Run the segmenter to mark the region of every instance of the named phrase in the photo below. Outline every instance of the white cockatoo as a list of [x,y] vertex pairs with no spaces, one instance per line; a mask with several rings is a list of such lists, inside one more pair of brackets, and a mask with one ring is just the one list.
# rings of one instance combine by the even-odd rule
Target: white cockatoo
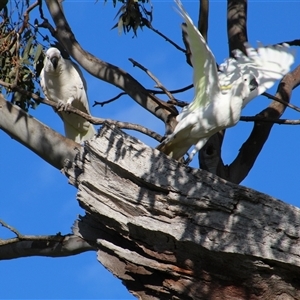
[[245,44],[247,56],[239,50],[234,51],[235,58],[228,58],[220,67],[220,73],[217,69],[215,58],[198,29],[194,26],[192,20],[184,9],[180,0],[175,0],[179,8],[179,12],[185,20],[186,24],[181,26],[187,39],[191,53],[191,61],[194,71],[193,81],[195,93],[193,101],[188,106],[184,107],[182,111],[176,118],[178,122],[173,133],[167,136],[166,139],[156,148],[175,159],[179,159],[186,153],[192,145],[196,145],[190,153],[188,159],[184,162],[189,163],[197,152],[201,149],[212,135],[223,129],[234,126],[240,119],[241,110],[249,101],[269,88],[279,79],[289,72],[290,68],[294,61],[294,53],[289,49],[288,45],[263,47],[260,44],[257,51],[248,44]]
[[91,139],[96,133],[94,126],[89,122],[83,118],[75,114],[64,111],[68,106],[72,106],[77,109],[87,114],[90,114],[89,105],[87,95],[87,89],[86,82],[78,65],[71,61],[62,57],[60,51],[56,48],[52,47],[47,50],[43,68],[40,77],[41,86],[46,97],[50,100],[57,102],[58,113],[64,123],[65,135],[76,142],[81,143],[86,140]]

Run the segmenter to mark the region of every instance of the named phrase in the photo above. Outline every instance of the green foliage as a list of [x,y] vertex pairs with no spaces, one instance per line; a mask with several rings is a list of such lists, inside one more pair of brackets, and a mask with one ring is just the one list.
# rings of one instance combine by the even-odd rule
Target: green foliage
[[111,29],[118,28],[119,34],[121,34],[123,28],[124,33],[128,32],[131,30],[133,30],[135,36],[137,35],[137,31],[138,27],[142,28],[144,26],[150,27],[152,20],[152,5],[150,11],[146,10],[144,3],[150,1],[146,0],[118,0],[123,3],[124,3],[121,7],[117,13],[115,18],[119,16],[118,22]]
[[[10,84],[10,87],[1,86],[1,92],[6,94],[7,96],[11,95],[11,101],[23,109],[27,111],[31,108],[35,108],[37,104],[33,99],[32,101],[30,94],[38,91],[36,78],[37,78],[42,68],[43,63],[43,47],[37,40],[37,28],[26,23],[23,16],[24,12],[29,5],[29,1],[19,1],[15,0],[14,3],[10,3],[10,7],[6,6],[2,8],[0,15],[0,80],[4,81],[6,84]],[[16,86],[28,92],[28,94],[18,92],[13,89]],[[19,10],[15,10],[17,6]],[[4,3],[3,0],[0,4]]]
[[[114,0],[112,1],[115,8],[117,2],[126,3],[130,0]],[[143,3],[147,3],[151,1],[149,0],[136,0],[136,2],[139,2],[145,4]],[[107,2],[107,0],[104,0],[104,2]]]

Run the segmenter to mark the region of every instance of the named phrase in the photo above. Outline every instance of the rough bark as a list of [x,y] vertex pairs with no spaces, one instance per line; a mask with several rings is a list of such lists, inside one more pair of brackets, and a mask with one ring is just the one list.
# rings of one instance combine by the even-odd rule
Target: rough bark
[[250,189],[230,183],[204,171],[192,169],[166,157],[158,151],[150,148],[131,137],[116,129],[105,126],[98,137],[88,142],[71,168],[66,167],[64,171],[70,182],[78,188],[78,199],[81,206],[86,210],[87,214],[79,220],[75,232],[98,248],[98,260],[122,281],[131,292],[142,299],[300,299],[300,253],[299,248],[300,210],[273,198]]
[[245,48],[244,43],[248,41],[247,32],[247,0],[227,0],[227,29],[228,33],[229,51],[229,56],[232,56],[232,50],[239,49],[245,53]]

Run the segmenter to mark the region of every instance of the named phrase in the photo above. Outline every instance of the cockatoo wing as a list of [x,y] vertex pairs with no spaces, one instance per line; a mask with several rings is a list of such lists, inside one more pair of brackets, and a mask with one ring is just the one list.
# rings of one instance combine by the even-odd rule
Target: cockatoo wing
[[[80,69],[77,64],[74,63],[70,60],[62,58],[57,48],[51,48],[47,51],[43,69],[41,73],[41,85],[46,97],[55,102],[65,105],[69,104],[85,113],[90,114],[89,105],[87,95],[87,87],[86,82]],[[62,111],[57,112],[64,123],[65,133],[67,137],[79,143],[80,143],[93,137],[96,132],[92,124],[83,118],[77,115]],[[57,64],[55,67],[50,59],[54,57],[57,58]]]
[[234,51],[235,58],[228,58],[220,67],[221,72],[217,72],[215,59],[201,34],[195,26],[181,4],[180,0],[175,0],[178,6],[180,13],[186,21],[186,26],[183,26],[183,30],[190,48],[191,54],[191,60],[194,70],[194,82],[195,94],[193,102],[184,108],[177,118],[178,123],[174,130],[157,148],[168,155],[176,159],[180,158],[192,145],[196,145],[190,154],[187,162],[191,161],[193,157],[204,145],[210,136],[222,129],[234,126],[239,120],[242,107],[245,104],[257,95],[262,93],[274,84],[276,80],[282,78],[289,70],[291,65],[294,61],[294,54],[285,46],[259,47],[257,51],[248,44],[245,44],[247,56],[239,50]]
[[235,57],[227,59],[224,63],[219,66],[220,73],[219,74],[219,80],[221,85],[229,84],[232,79],[231,76],[235,77],[234,73],[235,69],[240,69],[240,73],[245,74],[253,74],[257,83],[258,87],[251,92],[243,101],[243,108],[255,97],[263,93],[274,85],[276,81],[280,79],[289,72],[291,67],[295,60],[295,52],[291,50],[287,44],[271,46],[264,46],[259,43],[257,50],[252,47],[246,42],[245,45],[247,56],[246,56],[239,50],[234,50],[233,53]]
[[213,96],[212,93],[216,93],[220,90],[219,85],[218,78],[218,74],[216,66],[216,62],[214,56],[203,37],[196,27],[194,25],[191,19],[183,7],[180,0],[174,0],[178,6],[180,15],[184,18],[186,25],[182,24],[182,29],[186,37],[191,53],[191,62],[193,66],[194,75],[193,76],[194,92],[195,96],[193,102],[189,106],[185,107],[181,113],[177,117],[177,121],[179,121],[185,117],[192,110],[196,109],[201,106],[206,106],[209,102],[211,97]]
[[247,65],[248,70],[253,73],[255,77],[258,84],[258,88],[252,91],[248,97],[244,99],[243,106],[247,105],[250,100],[259,95],[260,95],[273,86],[277,80],[279,80],[290,71],[291,67],[295,60],[295,52],[290,49],[289,45],[285,44],[281,45],[267,46],[265,47],[261,44],[258,45],[257,52],[246,43],[246,48],[247,54],[250,59],[255,62],[255,65],[251,64],[249,66]]

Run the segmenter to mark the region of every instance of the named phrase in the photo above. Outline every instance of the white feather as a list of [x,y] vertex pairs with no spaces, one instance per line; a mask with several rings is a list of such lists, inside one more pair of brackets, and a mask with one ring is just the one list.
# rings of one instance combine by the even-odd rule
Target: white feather
[[[87,95],[87,89],[86,82],[80,69],[76,64],[69,60],[62,57],[60,51],[56,48],[51,47],[47,50],[43,68],[41,72],[41,86],[46,97],[51,100],[57,102],[60,110],[64,110],[67,106],[71,105],[85,113],[90,114],[89,105]],[[93,125],[83,118],[77,115],[63,111],[59,111],[58,113],[64,123],[65,136],[79,143],[92,138],[97,133]]]
[[[269,88],[279,79],[281,79],[289,70],[294,61],[294,53],[289,49],[287,45],[264,47],[260,45],[257,51],[246,43],[245,45],[248,57],[239,50],[234,51],[235,58],[228,58],[220,67],[220,72],[217,71],[215,58],[201,34],[195,26],[179,0],[175,0],[180,12],[186,23],[182,28],[187,38],[187,42],[191,51],[191,60],[194,70],[193,82],[194,82],[195,95],[193,100],[188,106],[184,107],[182,111],[176,118],[178,123],[174,130],[157,148],[171,157],[178,159],[182,157],[189,149],[193,144],[195,146],[186,162],[190,162],[195,154],[204,146],[210,136],[223,129],[233,126],[239,121],[241,110],[249,101]],[[258,87],[253,89],[254,81]]]

